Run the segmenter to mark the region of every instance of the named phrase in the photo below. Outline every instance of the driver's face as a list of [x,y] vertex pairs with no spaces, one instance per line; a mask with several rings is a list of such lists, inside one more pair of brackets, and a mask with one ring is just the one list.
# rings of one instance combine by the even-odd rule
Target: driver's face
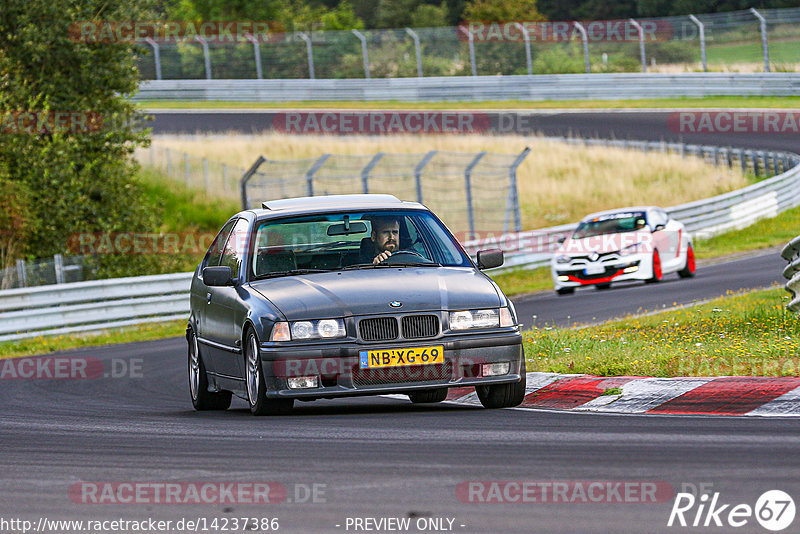
[[399,226],[398,222],[394,222],[394,223],[375,228],[372,233],[371,238],[378,252],[382,252],[387,251],[394,252],[398,250],[399,242]]

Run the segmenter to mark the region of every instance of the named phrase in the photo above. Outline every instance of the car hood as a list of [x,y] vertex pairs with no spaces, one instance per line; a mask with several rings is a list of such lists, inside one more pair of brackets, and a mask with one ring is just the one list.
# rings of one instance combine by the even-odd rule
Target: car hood
[[557,251],[557,254],[564,254],[576,256],[592,254],[592,252],[605,253],[618,251],[637,243],[642,243],[649,244],[652,240],[652,234],[648,231],[639,230],[637,231],[605,234],[579,239],[574,239],[570,238],[564,241]]
[[[353,270],[290,276],[252,282],[250,286],[275,305],[285,316],[287,320],[296,320],[387,313],[401,313],[421,311],[495,308],[500,306],[501,301],[494,284],[480,272],[466,268],[426,267],[422,268],[404,267]],[[403,303],[399,308],[390,307],[390,301]]]

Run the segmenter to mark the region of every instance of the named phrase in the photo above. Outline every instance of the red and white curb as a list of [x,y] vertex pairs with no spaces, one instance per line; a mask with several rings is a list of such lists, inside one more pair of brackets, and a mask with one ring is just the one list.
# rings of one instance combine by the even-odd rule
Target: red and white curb
[[[800,377],[692,377],[662,378],[629,376],[615,377],[602,377],[586,375],[566,375],[551,373],[528,373],[525,399],[520,407],[607,413],[783,416],[800,416]],[[450,388],[447,401],[461,404],[480,405],[473,387]],[[603,394],[613,388],[620,388],[621,394]]]

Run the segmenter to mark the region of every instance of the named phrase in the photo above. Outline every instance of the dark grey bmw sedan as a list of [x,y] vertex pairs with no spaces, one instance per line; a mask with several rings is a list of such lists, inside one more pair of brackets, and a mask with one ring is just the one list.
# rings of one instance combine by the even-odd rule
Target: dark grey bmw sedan
[[254,415],[288,413],[296,402],[359,395],[406,394],[414,404],[445,401],[450,387],[474,386],[481,403],[489,409],[520,405],[525,393],[525,366],[520,331],[513,305],[494,282],[480,270],[503,264],[502,250],[478,251],[476,265],[441,221],[422,204],[402,201],[390,195],[340,195],[279,200],[263,203],[263,209],[242,211],[231,218],[217,235],[195,273],[191,288],[191,312],[187,328],[189,385],[193,404],[196,410],[223,410],[229,408],[233,394],[247,400]]

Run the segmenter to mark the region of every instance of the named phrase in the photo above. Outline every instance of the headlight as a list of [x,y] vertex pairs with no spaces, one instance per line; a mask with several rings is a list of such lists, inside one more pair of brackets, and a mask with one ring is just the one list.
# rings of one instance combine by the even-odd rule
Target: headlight
[[620,250],[620,255],[628,255],[643,252],[643,243],[636,243]]
[[570,256],[562,254],[563,255],[560,255],[556,256],[556,262],[559,263],[568,263],[570,262],[572,258]]
[[450,312],[449,321],[451,330],[462,330],[486,328],[498,328],[500,325],[500,314],[498,309],[485,309],[483,310],[474,310]]
[[276,323],[271,337],[271,341],[281,341],[309,339],[325,339],[345,337],[346,333],[345,327],[343,319],[323,319],[325,320],[307,321],[300,321]]

